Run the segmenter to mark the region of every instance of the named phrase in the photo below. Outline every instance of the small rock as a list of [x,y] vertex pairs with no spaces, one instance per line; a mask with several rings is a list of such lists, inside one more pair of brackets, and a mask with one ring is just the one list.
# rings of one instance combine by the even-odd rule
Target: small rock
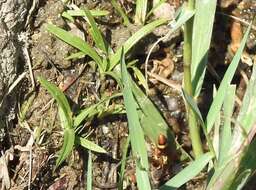
[[156,8],[153,12],[153,14],[154,14],[156,18],[161,18],[169,20],[173,20],[174,18],[175,12],[175,8],[168,3],[162,3],[161,5]]

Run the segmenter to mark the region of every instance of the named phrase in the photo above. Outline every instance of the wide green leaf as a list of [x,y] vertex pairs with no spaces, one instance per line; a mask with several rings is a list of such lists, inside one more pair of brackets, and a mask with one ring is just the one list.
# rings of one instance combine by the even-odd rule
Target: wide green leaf
[[137,111],[139,115],[141,125],[146,136],[153,142],[157,145],[159,135],[164,135],[167,139],[169,151],[170,150],[174,152],[176,151],[176,146],[174,136],[172,132],[166,122],[162,116],[159,111],[151,101],[135,83],[132,84],[132,89],[133,93],[138,105]]
[[208,61],[208,53],[210,46],[212,33],[216,7],[217,0],[197,0],[196,3],[196,7],[194,19],[193,32],[192,53],[192,57],[191,72],[192,80],[193,94],[197,97],[200,93],[204,78],[206,66]]

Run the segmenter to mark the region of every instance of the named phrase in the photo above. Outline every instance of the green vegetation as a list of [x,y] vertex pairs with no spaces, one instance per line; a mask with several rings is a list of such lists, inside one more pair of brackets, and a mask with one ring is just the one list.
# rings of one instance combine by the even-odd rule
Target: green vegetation
[[[197,98],[201,91],[208,60],[208,53],[210,46],[217,0],[206,0],[202,2],[198,0],[189,0],[182,8],[176,19],[172,24],[172,32],[184,25],[184,88],[182,92],[187,110],[189,130],[195,159],[186,167],[162,186],[161,190],[177,189],[192,179],[207,167],[209,176],[206,189],[237,189],[242,187],[256,169],[255,159],[256,155],[252,149],[256,147],[254,138],[256,126],[256,68],[255,64],[238,116],[233,119],[236,86],[231,83],[238,65],[250,31],[251,26],[249,26],[237,51],[222,80],[215,94],[205,121],[197,105]],[[174,135],[157,109],[132,78],[128,71],[132,70],[146,90],[148,89],[146,80],[141,72],[135,65],[136,60],[126,64],[126,54],[143,38],[160,25],[166,24],[166,20],[161,19],[146,23],[148,10],[148,2],[144,0],[137,0],[134,23],[145,24],[114,52],[102,34],[94,18],[108,13],[103,11],[95,12],[86,9],[68,10],[63,15],[72,22],[74,17],[83,17],[89,27],[88,32],[92,38],[95,45],[93,47],[79,37],[49,23],[47,29],[58,38],[76,48],[78,52],[70,56],[73,59],[88,55],[95,63],[103,80],[107,75],[115,79],[121,89],[120,93],[104,98],[94,105],[81,110],[78,114],[72,112],[67,99],[62,91],[53,84],[40,77],[38,79],[42,86],[47,89],[56,101],[59,109],[59,116],[64,133],[63,144],[55,166],[59,166],[69,155],[76,144],[89,149],[87,184],[87,189],[92,189],[92,162],[91,151],[102,153],[107,153],[104,149],[90,141],[82,134],[76,133],[79,126],[85,121],[99,116],[104,112],[126,114],[128,120],[129,136],[123,151],[118,189],[122,189],[129,144],[131,144],[132,154],[136,164],[136,181],[139,189],[151,189],[149,174],[149,164],[145,136],[157,146],[160,133],[166,136],[170,149],[177,150]],[[125,110],[102,110],[102,105],[107,104],[108,100],[123,96]],[[124,25],[130,25],[130,19],[115,0],[110,0],[117,11],[122,17]],[[209,150],[204,151],[200,132],[201,128]],[[223,110],[223,116],[219,113]]]

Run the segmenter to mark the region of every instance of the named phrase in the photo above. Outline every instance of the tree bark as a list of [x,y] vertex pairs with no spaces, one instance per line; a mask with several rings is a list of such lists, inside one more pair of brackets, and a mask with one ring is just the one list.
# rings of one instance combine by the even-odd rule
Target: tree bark
[[[17,66],[19,57],[22,53],[20,45],[18,41],[18,37],[20,33],[24,28],[25,20],[27,14],[28,2],[33,0],[0,0],[0,129],[3,130],[3,124],[10,120],[14,114],[12,114],[15,106],[15,93],[7,94],[10,86],[15,80],[17,76]],[[0,143],[3,135],[0,130]]]

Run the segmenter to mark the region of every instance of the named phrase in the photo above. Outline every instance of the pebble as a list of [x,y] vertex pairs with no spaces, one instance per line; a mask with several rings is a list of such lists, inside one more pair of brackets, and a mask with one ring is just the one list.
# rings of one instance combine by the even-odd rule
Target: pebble
[[174,14],[175,16],[175,8],[168,3],[162,3],[161,5],[156,8],[153,12],[153,14],[154,14],[156,18],[161,18],[169,20],[173,20],[175,18]]

